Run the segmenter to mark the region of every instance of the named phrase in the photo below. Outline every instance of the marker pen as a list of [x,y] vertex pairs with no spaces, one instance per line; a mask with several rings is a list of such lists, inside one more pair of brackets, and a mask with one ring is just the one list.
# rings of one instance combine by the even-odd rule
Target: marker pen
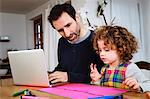
[[27,89],[24,90],[20,91],[13,94],[12,96],[15,96],[13,97],[18,96],[25,93],[23,92],[29,90]]

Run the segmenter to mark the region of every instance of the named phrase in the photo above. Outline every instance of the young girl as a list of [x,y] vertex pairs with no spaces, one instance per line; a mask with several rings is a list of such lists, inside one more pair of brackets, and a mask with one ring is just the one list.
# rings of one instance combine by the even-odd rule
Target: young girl
[[144,91],[142,92],[150,91],[150,80],[146,78],[139,68],[138,68],[136,64],[130,61],[132,58],[134,53],[137,52],[138,46],[134,36],[125,28],[118,26],[102,26],[95,31],[95,34],[93,42],[93,46],[99,55],[101,59],[105,64],[102,68],[100,74],[96,68],[96,65],[92,64],[91,63],[90,69],[91,67],[91,71],[90,75],[92,80],[92,83],[96,83],[96,82],[100,81],[100,85],[105,86],[114,87],[118,88],[133,89],[139,91]]

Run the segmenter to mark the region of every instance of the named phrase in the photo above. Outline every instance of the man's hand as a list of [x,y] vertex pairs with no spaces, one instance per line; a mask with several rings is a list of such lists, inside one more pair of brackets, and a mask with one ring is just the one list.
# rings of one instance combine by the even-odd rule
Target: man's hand
[[52,83],[63,82],[67,82],[68,81],[68,77],[67,72],[56,71],[54,72],[49,74],[49,79],[51,82]]

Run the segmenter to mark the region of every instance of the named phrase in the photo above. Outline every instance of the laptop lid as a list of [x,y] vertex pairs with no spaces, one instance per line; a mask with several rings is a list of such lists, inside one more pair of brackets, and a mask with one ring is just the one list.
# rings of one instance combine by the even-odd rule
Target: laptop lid
[[45,58],[44,53],[42,49],[34,49],[30,50],[26,50],[16,51],[12,51],[8,52],[8,54],[11,70],[13,78],[13,81],[15,85],[20,85],[37,86],[41,86],[46,87],[50,86],[48,78],[47,68]]

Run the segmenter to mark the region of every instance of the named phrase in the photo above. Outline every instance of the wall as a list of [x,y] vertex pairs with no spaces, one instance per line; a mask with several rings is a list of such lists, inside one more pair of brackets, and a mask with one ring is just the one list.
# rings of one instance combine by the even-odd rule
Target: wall
[[[102,16],[97,16],[96,13],[98,5],[98,0],[81,0],[83,1],[79,0],[71,0],[72,2],[72,4],[75,8],[77,12],[80,12],[82,17],[84,18],[86,16],[89,20],[91,24],[93,27],[96,26],[105,25],[105,24],[104,20]],[[110,16],[110,4],[109,2],[111,1],[107,0],[108,2],[107,6],[104,7],[104,11],[105,9],[104,14],[106,19],[108,24],[109,24],[111,19]],[[86,13],[87,11],[87,15]]]
[[145,37],[144,35],[145,49],[145,56],[147,61],[150,62],[150,43],[149,45],[150,39],[150,10],[149,12],[150,6],[150,0],[141,0],[142,2],[142,8],[143,6],[142,13],[143,11],[142,15],[143,13],[143,18],[144,22],[143,20],[144,33]]
[[27,42],[26,35],[26,30],[25,15],[21,14],[17,14],[5,13],[0,13],[0,36],[6,35],[10,37],[10,41],[8,42],[0,42],[0,58],[6,58],[7,56],[7,49],[26,49],[26,40]]
[[54,1],[49,1],[46,3],[42,5],[30,12],[26,14],[26,18],[27,32],[27,37],[28,41],[27,42],[27,46],[29,49],[33,49],[34,47],[33,37],[34,39],[33,35],[34,36],[33,32],[34,34],[33,29],[33,21],[31,21],[31,19],[41,14],[42,14],[43,28],[43,33],[44,31],[45,25],[44,27],[45,22],[44,24],[45,18],[45,8],[46,10],[49,6],[51,8],[53,6],[57,3],[62,3],[66,1],[69,1],[67,0],[56,0]]
[[[46,3],[32,11],[26,14],[26,18],[27,32],[27,45],[28,49],[33,49],[34,47],[34,39],[33,41],[34,37],[34,36],[33,32],[34,34],[33,27],[33,21],[31,21],[31,19],[41,14],[42,14],[42,18],[43,22],[44,22],[44,16],[45,18],[44,14],[45,16],[45,10],[48,6],[50,3],[51,2],[48,2]],[[43,30],[44,28],[44,23],[43,24]]]

